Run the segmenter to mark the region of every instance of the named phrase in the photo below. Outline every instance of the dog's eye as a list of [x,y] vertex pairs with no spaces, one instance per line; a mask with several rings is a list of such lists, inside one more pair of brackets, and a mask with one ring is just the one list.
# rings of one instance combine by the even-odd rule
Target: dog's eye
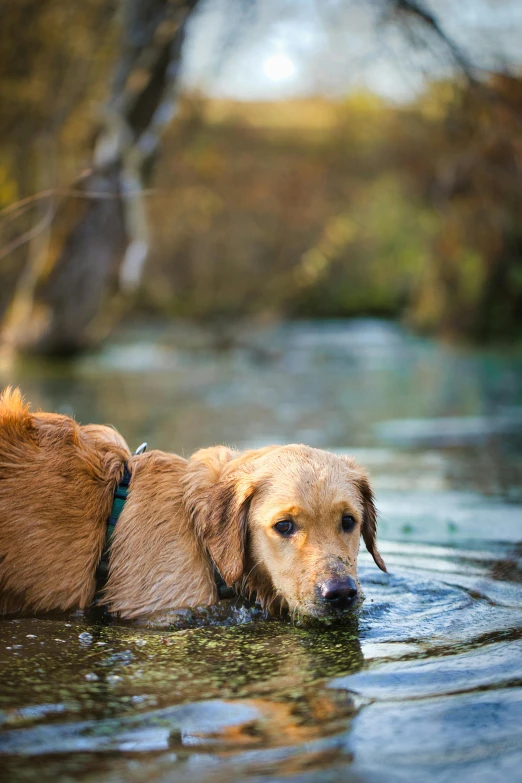
[[351,515],[347,514],[343,514],[342,519],[342,528],[344,532],[351,532],[354,528],[356,524],[355,518]]
[[279,533],[284,536],[288,536],[292,534],[295,530],[295,525],[293,521],[288,519],[286,520],[282,520],[278,522],[274,525],[275,530]]

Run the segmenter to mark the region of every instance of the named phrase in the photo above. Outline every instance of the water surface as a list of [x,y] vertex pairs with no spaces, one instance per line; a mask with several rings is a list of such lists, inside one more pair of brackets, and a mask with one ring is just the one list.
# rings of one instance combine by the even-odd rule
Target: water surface
[[146,439],[151,446],[187,454],[199,446],[222,442],[242,447],[294,440],[355,454],[372,472],[381,516],[379,541],[390,574],[380,573],[366,553],[361,553],[361,580],[367,598],[359,614],[332,628],[306,627],[260,617],[234,604],[218,618],[190,622],[181,630],[95,622],[82,616],[0,620],[0,764],[3,781],[246,781],[269,780],[328,781],[519,781],[522,767],[522,481],[522,357],[516,354],[480,353],[416,339],[391,326],[375,322],[305,324],[208,333],[186,327],[142,327],[124,331],[100,354],[69,365],[24,364],[4,375],[4,382],[18,382],[36,407],[72,413],[80,420],[115,424],[133,448]]

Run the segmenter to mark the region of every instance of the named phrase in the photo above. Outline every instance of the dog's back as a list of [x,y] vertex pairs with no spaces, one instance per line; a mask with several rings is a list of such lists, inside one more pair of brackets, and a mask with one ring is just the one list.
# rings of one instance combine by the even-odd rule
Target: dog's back
[[28,610],[33,612],[87,606],[91,600],[95,589],[95,571],[104,543],[106,520],[110,513],[114,492],[130,452],[122,437],[109,428],[91,425],[83,428],[69,417],[57,414],[31,413],[18,391],[7,389],[0,398],[0,614]]

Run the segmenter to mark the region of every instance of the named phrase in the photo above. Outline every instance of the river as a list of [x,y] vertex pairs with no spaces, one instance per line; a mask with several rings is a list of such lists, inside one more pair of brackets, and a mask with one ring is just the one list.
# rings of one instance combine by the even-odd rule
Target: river
[[67,616],[0,620],[0,767],[3,781],[148,781],[296,781],[441,782],[521,781],[522,760],[522,352],[477,351],[422,339],[384,322],[362,320],[221,328],[217,336],[195,326],[138,324],[119,331],[101,352],[67,365],[28,361],[0,374],[3,383],[18,383],[35,407],[74,414],[79,421],[114,423],[134,448],[141,443],[187,455],[197,447],[221,442],[240,447],[297,441],[354,455],[372,474],[380,514],[379,543],[390,573],[380,573],[364,550],[360,557],[360,577],[366,598],[361,610],[336,627],[310,627],[259,617],[257,612],[233,605],[223,613],[189,617],[180,629],[90,621],[80,614]]

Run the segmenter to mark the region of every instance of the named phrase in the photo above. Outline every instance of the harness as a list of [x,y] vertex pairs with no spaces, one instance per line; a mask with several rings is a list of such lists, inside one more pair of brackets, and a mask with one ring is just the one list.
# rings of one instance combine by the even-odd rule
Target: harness
[[[116,489],[114,495],[113,503],[110,515],[107,521],[106,535],[103,550],[96,571],[96,593],[98,594],[103,588],[108,580],[109,570],[109,557],[111,544],[117,521],[123,510],[127,497],[131,476],[127,463],[125,463],[123,476]],[[143,452],[147,446],[144,443]],[[138,451],[135,453],[143,453]]]
[[[100,595],[108,579],[109,573],[109,567],[110,549],[117,522],[122,512],[126,502],[132,475],[127,463],[125,463],[123,475],[115,491],[111,512],[107,522],[106,535],[103,550],[96,571],[96,584],[95,603],[99,602]],[[227,585],[213,562],[212,562],[214,578],[218,594],[220,600],[232,598],[236,596],[234,588]],[[132,456],[143,454],[147,448],[147,443],[142,443]]]

